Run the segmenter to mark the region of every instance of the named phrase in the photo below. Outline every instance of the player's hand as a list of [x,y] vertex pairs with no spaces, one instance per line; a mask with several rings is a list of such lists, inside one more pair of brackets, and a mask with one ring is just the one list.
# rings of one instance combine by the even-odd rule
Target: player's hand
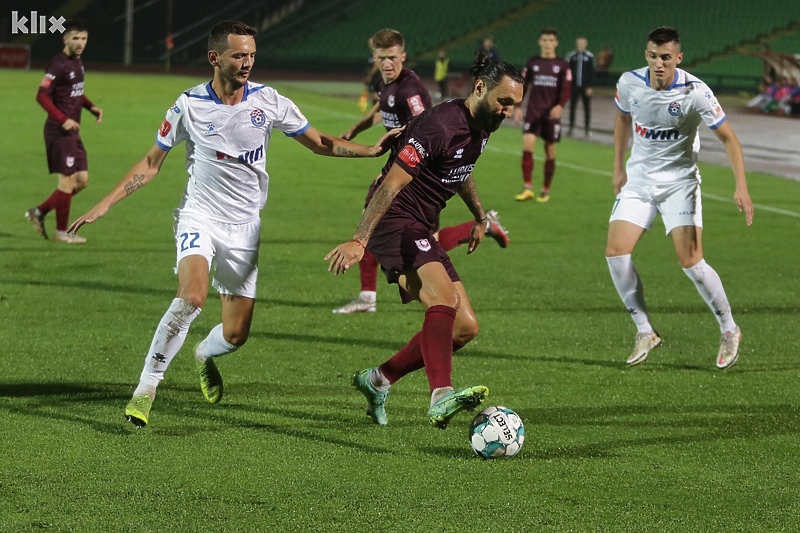
[[364,244],[359,240],[353,239],[353,240],[340,244],[325,256],[324,259],[326,261],[330,260],[328,270],[336,275],[345,273],[352,265],[360,261],[364,255],[365,249]]
[[355,137],[355,135],[353,135],[353,132],[352,127],[351,129],[343,133],[340,137],[341,138],[348,141],[352,141]]
[[91,223],[105,215],[108,211],[110,206],[106,205],[105,203],[101,202],[91,209],[86,213],[71,223],[67,231],[74,234],[84,225],[88,223]]
[[558,104],[551,108],[549,115],[549,119],[552,120],[557,121],[555,120],[560,120],[562,113],[563,107]]
[[585,93],[587,97],[591,97],[593,93],[593,89],[591,88],[586,88],[585,91]]
[[472,228],[469,239],[469,243],[467,249],[467,254],[471,254],[478,246],[482,241],[485,235],[486,227],[486,220],[480,222],[475,222]]
[[513,110],[512,114],[515,124],[520,125],[522,122],[522,112],[521,108],[518,107]]
[[68,118],[62,125],[61,127],[66,131],[70,131],[79,132],[80,128],[80,124],[72,119]]
[[397,139],[404,131],[405,127],[400,128],[395,128],[389,131],[379,139],[377,143],[372,147],[371,152],[374,158],[384,154],[386,152],[393,146]]
[[623,187],[627,181],[627,174],[625,170],[620,171],[614,171],[612,178],[612,184],[616,195],[618,195]]
[[747,190],[742,191],[737,188],[734,194],[734,200],[740,212],[744,212],[747,225],[751,226],[753,221],[754,207],[751,199]]
[[100,123],[102,122],[103,114],[103,110],[97,106],[93,106],[90,111],[95,115],[96,119],[96,123]]

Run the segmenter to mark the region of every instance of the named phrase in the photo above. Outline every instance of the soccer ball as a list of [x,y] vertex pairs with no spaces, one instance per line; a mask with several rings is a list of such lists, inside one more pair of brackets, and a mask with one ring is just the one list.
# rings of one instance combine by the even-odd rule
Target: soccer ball
[[487,459],[502,457],[511,457],[518,453],[524,443],[524,428],[521,418],[514,411],[503,406],[493,406],[485,409],[475,416],[470,427],[470,440],[472,448],[479,457]]

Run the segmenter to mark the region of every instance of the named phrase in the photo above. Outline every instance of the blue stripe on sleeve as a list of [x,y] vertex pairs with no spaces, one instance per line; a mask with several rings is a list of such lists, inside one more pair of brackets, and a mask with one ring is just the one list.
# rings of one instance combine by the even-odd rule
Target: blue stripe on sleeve
[[158,140],[158,135],[157,133],[156,144],[160,148],[165,151],[170,151],[172,147],[164,144]]
[[302,134],[310,128],[310,124],[307,122],[303,127],[298,130],[294,132],[285,132],[286,137],[294,137],[298,136]]

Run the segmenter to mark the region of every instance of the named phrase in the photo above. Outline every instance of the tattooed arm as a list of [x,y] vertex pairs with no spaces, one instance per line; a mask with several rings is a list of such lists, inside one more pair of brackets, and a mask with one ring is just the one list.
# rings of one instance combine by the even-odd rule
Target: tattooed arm
[[474,180],[474,177],[471,173],[459,191],[459,195],[466,205],[472,214],[475,220],[475,224],[472,229],[467,250],[467,254],[472,253],[482,240],[485,235],[487,218],[479,197],[477,191]]
[[155,144],[147,153],[144,158],[131,167],[119,184],[96,205],[72,223],[67,230],[72,233],[77,232],[84,224],[93,222],[106,214],[111,207],[121,200],[129,196],[154,178],[159,171],[168,153]]
[[310,126],[304,133],[293,138],[301,144],[316,154],[334,157],[377,157],[388,151],[402,130],[398,129],[392,130],[384,135],[375,145],[369,146],[330,136],[317,130]]
[[352,240],[339,245],[325,256],[324,260],[330,260],[328,270],[338,274],[343,273],[351,266],[361,260],[365,251],[365,247],[373,231],[388,209],[397,194],[414,178],[398,165],[393,165],[383,181],[375,192],[363,214]]

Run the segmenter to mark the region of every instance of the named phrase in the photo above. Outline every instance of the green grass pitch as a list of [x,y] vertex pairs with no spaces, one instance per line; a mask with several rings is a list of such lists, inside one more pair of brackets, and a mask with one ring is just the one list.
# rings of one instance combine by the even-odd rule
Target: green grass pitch
[[[568,139],[559,145],[558,170],[550,204],[513,201],[520,187],[520,133],[504,127],[491,140],[474,173],[485,205],[499,211],[512,240],[506,251],[488,241],[469,257],[463,248],[451,252],[482,325],[480,337],[454,357],[455,385],[486,384],[491,390],[488,405],[504,404],[521,414],[528,438],[518,457],[485,462],[472,454],[468,441],[469,414],[459,415],[445,432],[427,426],[428,385],[421,371],[396,384],[388,401],[389,427],[373,427],[364,413],[364,399],[349,386],[352,372],[384,361],[422,326],[418,305],[401,306],[394,286],[379,285],[377,314],[335,317],[330,311],[358,292],[357,272],[337,278],[328,273],[322,256],[353,233],[368,185],[384,161],[319,158],[277,132],[269,148],[270,198],[264,213],[260,284],[251,340],[240,351],[218,363],[226,381],[226,398],[213,407],[202,400],[189,351],[219,320],[219,302],[213,292],[159,390],[148,429],[138,431],[123,420],[123,409],[135,386],[154,328],[176,292],[171,214],[186,184],[183,147],[175,150],[154,182],[114,207],[106,218],[82,229],[87,245],[70,247],[39,239],[21,215],[53,190],[56,178],[47,174],[41,130],[45,115],[33,99],[42,73],[4,71],[2,77],[4,137],[0,197],[0,531],[242,531],[403,532],[532,531],[789,531],[798,529],[800,363],[798,359],[799,231],[798,182],[750,173],[750,189],[757,206],[754,226],[748,228],[732,202],[733,180],[729,169],[704,165],[705,256],[723,280],[745,340],[739,364],[724,373],[713,366],[719,337],[716,321],[680,268],[659,221],[635,253],[654,323],[665,341],[640,368],[624,367],[635,331],[610,281],[603,253],[611,203],[612,148]],[[106,111],[103,125],[84,114],[82,135],[89,154],[91,183],[73,202],[73,219],[95,204],[151,146],[165,112],[181,91],[203,80],[183,77],[89,73],[86,94]],[[282,82],[273,85],[298,104],[315,128],[340,134],[360,116],[355,100],[324,93],[337,88]],[[467,220],[470,216],[457,197],[443,214],[443,225]]]

